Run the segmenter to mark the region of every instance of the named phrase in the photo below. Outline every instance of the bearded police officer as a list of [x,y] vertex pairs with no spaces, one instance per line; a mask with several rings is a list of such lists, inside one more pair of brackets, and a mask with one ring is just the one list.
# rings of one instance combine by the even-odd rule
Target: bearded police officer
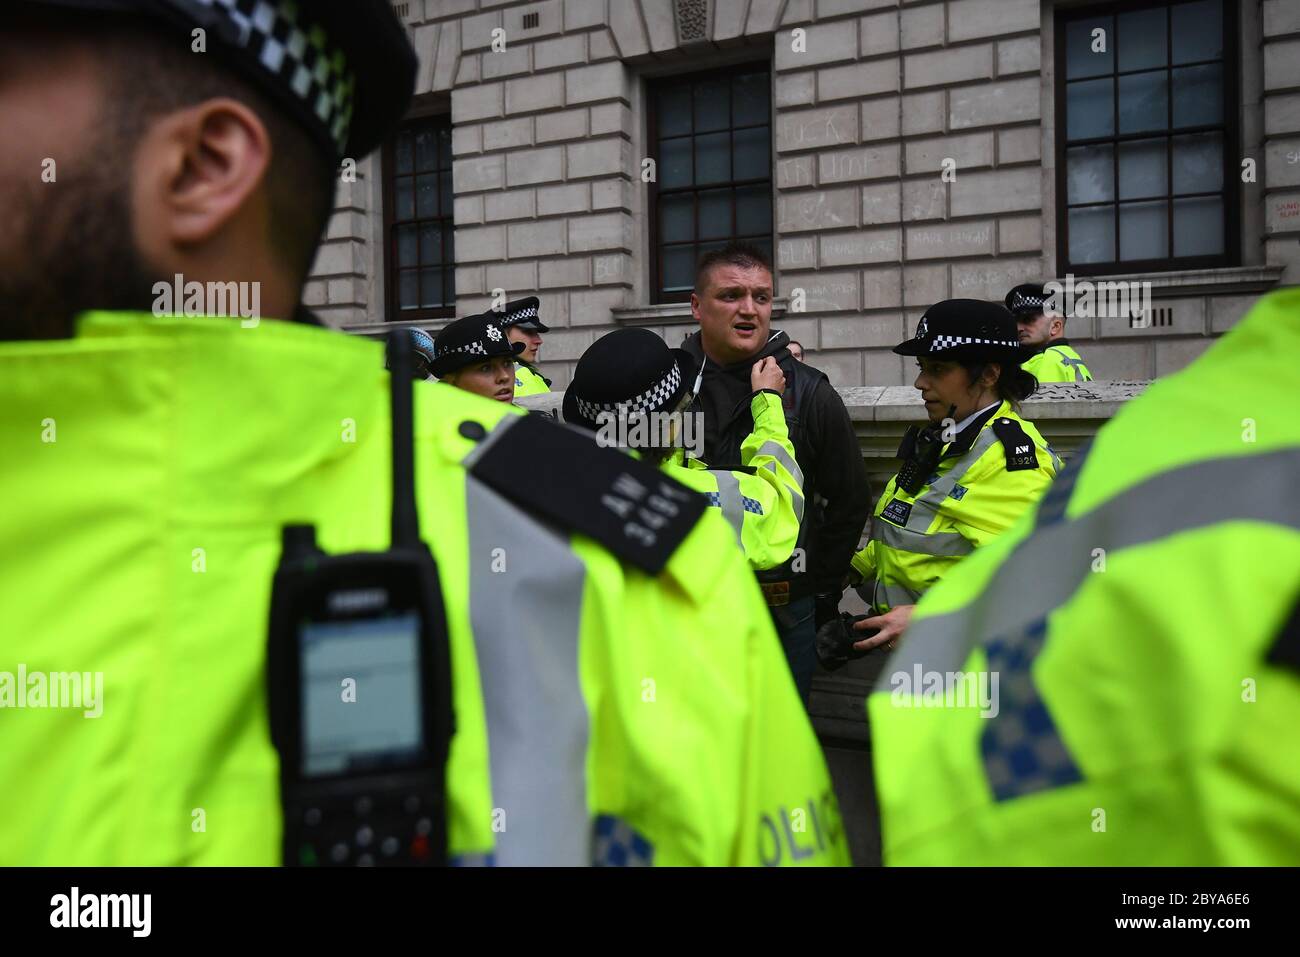
[[1005,304],[1016,320],[1020,342],[1031,354],[1021,366],[1041,382],[1065,382],[1092,381],[1092,375],[1065,335],[1065,316],[1050,309],[1049,294],[1041,284],[1022,284],[1012,289],[1005,298]]
[[876,503],[870,543],[853,557],[852,567],[862,581],[859,592],[874,614],[853,626],[860,632],[876,632],[856,645],[860,652],[896,641],[921,596],[968,555],[1001,535],[1045,492],[1059,468],[1059,461],[1036,428],[1018,413],[1019,402],[1034,392],[1035,381],[1020,368],[1022,353],[1011,316],[1000,304],[958,299],[937,303],[924,312],[914,337],[893,348],[897,354],[914,357],[919,371],[914,385],[921,393],[929,425],[908,430],[898,452],[903,465]]
[[[1124,406],[1013,529],[949,573],[924,597],[868,704],[886,864],[906,865],[1240,866],[1293,865],[1300,859],[1300,499],[1300,420],[1294,415],[1295,357],[1300,351],[1300,290],[1289,288],[1266,295],[1233,329],[1186,369],[1159,382]],[[914,677],[933,674],[998,689],[996,699],[925,708]]]
[[[0,770],[0,864],[269,864],[283,859],[279,836],[304,826],[338,829],[328,860],[346,864],[430,857],[429,829],[443,834],[451,863],[828,863],[846,859],[825,764],[810,729],[767,709],[789,684],[763,599],[724,522],[663,473],[535,416],[430,382],[391,392],[379,344],[318,327],[298,308],[301,288],[331,210],[335,169],[347,158],[361,160],[394,131],[411,98],[417,62],[401,24],[384,1],[10,0],[0,38],[0,116],[0,339],[0,381],[2,658],[35,672],[103,674],[103,703],[83,717],[49,707],[6,718]],[[436,564],[436,577],[403,578],[450,665],[449,691],[426,703],[454,712],[454,737],[445,740],[445,814],[418,820],[409,847],[361,821],[282,814],[277,776],[315,773],[278,755],[268,729],[300,715],[268,705],[268,660],[289,569],[360,568],[348,555],[397,544],[399,472],[415,490],[403,512],[425,546],[398,553]],[[223,309],[203,300],[207,283],[256,284],[261,310],[249,320],[151,314],[155,283],[181,274],[209,316]],[[361,677],[352,704],[327,691],[322,707],[351,735],[362,713],[386,730],[404,715]],[[391,598],[389,589],[353,589],[320,611],[347,613]],[[819,826],[791,833],[798,808]],[[358,798],[357,817],[381,811]]]
[[543,341],[541,333],[549,332],[549,328],[540,320],[539,313],[540,303],[538,297],[533,296],[509,302],[505,306],[503,316],[498,316],[501,327],[513,342],[522,344],[523,348],[516,357],[516,367],[515,396],[522,397],[550,392],[551,381],[540,373],[536,364]]
[[[784,376],[773,359],[756,364],[751,371],[753,430],[742,445],[740,462],[733,468],[712,468],[699,458],[703,436],[688,411],[696,370],[688,353],[671,349],[651,330],[631,328],[608,333],[582,354],[565,394],[563,408],[565,421],[596,432],[606,442],[635,451],[684,484],[701,493],[726,518],[751,565],[758,570],[776,567],[788,560],[795,545],[804,507],[802,478],[789,437],[781,404]],[[807,718],[797,706],[786,720],[806,724]],[[782,708],[796,700],[783,696],[771,705]]]

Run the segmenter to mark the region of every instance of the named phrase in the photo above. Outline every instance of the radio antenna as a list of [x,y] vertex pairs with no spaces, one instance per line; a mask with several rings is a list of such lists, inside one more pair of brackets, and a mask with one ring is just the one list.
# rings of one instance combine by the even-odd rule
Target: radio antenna
[[418,547],[420,542],[417,510],[414,487],[413,384],[413,349],[409,332],[404,327],[390,330],[387,342],[388,362],[390,373],[390,389],[392,488],[391,547]]

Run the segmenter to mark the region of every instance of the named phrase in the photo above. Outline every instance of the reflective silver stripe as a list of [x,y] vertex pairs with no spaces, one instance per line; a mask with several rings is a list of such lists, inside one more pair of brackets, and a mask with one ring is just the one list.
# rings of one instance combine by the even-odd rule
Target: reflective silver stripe
[[876,522],[871,537],[894,549],[907,552],[943,557],[956,557],[968,555],[974,550],[974,546],[958,533],[924,533],[902,528],[881,520]]
[[921,496],[915,500],[907,522],[908,529],[923,533],[928,529],[936,514],[938,508],[968,471],[998,440],[995,432],[986,424],[969,450]]
[[717,483],[720,506],[723,516],[733,528],[738,542],[742,542],[742,535],[744,512],[742,496],[738,479],[728,470],[710,470]]
[[[470,612],[487,726],[493,808],[505,811],[504,828],[496,835],[495,862],[500,865],[590,865],[592,833],[586,795],[586,760],[590,724],[579,681],[579,636],[586,569],[565,539],[557,536],[489,488],[467,474],[466,495],[469,542]],[[507,430],[509,419],[502,419],[492,438]]]
[[764,442],[758,450],[757,454],[770,456],[785,466],[802,490],[804,484],[804,476],[794,458],[788,454],[787,450],[777,443],[769,440]]
[[[891,670],[910,671],[914,665],[940,671],[960,671],[976,643],[1020,633],[1069,600],[1090,574],[1096,548],[1110,555],[1182,532],[1234,521],[1255,521],[1300,529],[1300,497],[1295,490],[1295,476],[1300,470],[1300,447],[1272,452],[1204,461],[1159,474],[1125,491],[1083,515],[1040,527],[1017,545],[979,595],[957,611],[919,621],[909,629]],[[887,675],[883,675],[876,691],[888,690]]]
[[1068,357],[1061,353],[1062,359],[1062,364],[1071,368],[1074,377],[1074,381],[1078,382],[1082,380],[1082,375],[1080,367],[1084,366],[1082,359],[1076,359]]
[[920,594],[899,584],[876,581],[869,597],[859,592],[860,596],[874,608],[887,607],[892,608],[900,605],[915,604],[920,600]]
[[776,475],[781,486],[788,489],[791,495],[793,507],[795,513],[796,521],[801,525],[803,520],[803,516],[805,507],[805,501],[803,496],[800,491],[790,487],[781,479],[774,462],[767,462],[764,467],[766,467]]

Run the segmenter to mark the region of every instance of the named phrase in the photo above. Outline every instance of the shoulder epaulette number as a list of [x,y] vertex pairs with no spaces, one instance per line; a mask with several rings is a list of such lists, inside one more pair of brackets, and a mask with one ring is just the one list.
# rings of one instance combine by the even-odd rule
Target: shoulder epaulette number
[[520,418],[474,462],[469,472],[501,495],[565,529],[593,538],[621,559],[650,574],[658,574],[707,508],[706,498],[655,468],[618,450],[597,445],[594,438],[554,422],[546,417],[529,415]]
[[1018,421],[1004,416],[993,419],[992,428],[1003,446],[1007,471],[1031,470],[1039,468],[1035,443],[1025,432]]

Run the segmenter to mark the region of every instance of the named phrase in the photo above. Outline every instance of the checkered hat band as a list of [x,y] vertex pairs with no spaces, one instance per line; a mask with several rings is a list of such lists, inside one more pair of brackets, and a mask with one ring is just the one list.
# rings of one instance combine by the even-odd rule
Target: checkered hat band
[[538,306],[529,306],[524,308],[508,313],[503,325],[508,325],[530,319],[538,318],[539,310]]
[[1011,305],[1011,310],[1041,309],[1044,307],[1049,297],[1044,295],[1016,293],[1013,298]]
[[997,340],[973,337],[945,336],[941,335],[935,337],[930,346],[930,351],[935,352],[961,345],[970,344],[980,344],[1019,348],[1019,341]]
[[591,402],[575,396],[575,400],[580,413],[587,419],[594,419],[601,413],[612,413],[621,414],[656,410],[661,409],[681,385],[681,373],[675,362],[670,371],[663,379],[641,394],[627,401],[615,403],[601,403]]
[[448,347],[437,351],[435,358],[441,358],[449,355],[458,354],[464,354],[487,355],[486,349],[481,341],[476,341],[465,345],[454,347]]
[[323,126],[342,155],[348,138],[355,102],[355,78],[341,49],[333,47],[322,29],[309,23],[303,16],[297,0],[185,0],[190,4],[204,8],[228,19],[239,33],[234,42],[251,53],[259,64],[297,97]]

